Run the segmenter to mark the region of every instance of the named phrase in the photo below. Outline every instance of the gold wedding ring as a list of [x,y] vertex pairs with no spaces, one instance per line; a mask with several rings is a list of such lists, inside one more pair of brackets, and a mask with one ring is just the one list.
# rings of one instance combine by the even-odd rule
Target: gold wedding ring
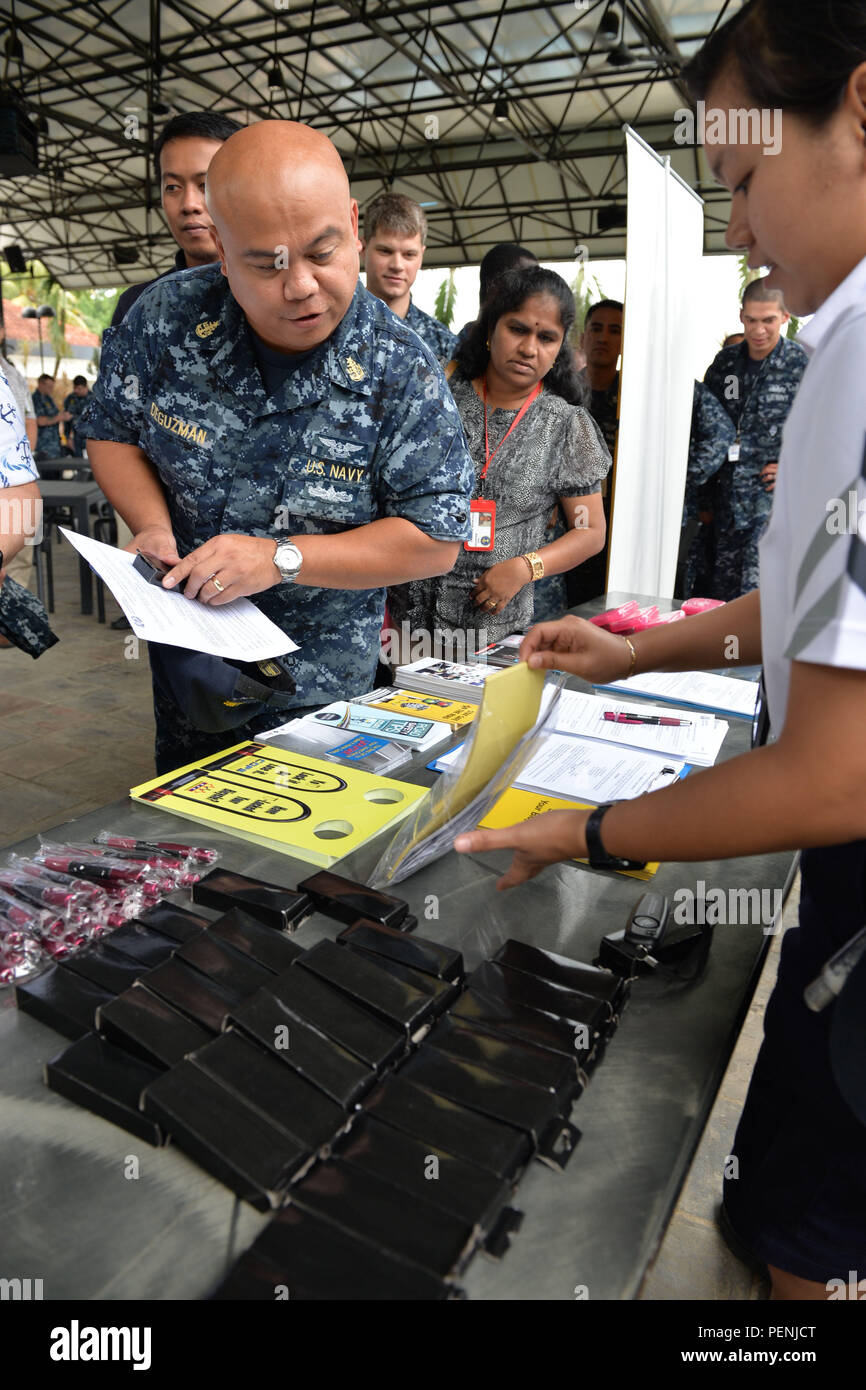
[[216,589],[219,593],[223,592],[225,587],[216,576],[215,574],[211,576],[210,575],[210,579]]

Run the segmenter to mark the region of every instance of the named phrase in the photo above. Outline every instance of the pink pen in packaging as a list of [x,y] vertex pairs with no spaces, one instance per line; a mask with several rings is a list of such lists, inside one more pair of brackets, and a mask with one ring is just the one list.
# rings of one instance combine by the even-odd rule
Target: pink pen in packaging
[[80,855],[85,858],[105,859],[115,863],[128,863],[132,865],[140,865],[142,871],[146,871],[146,876],[158,886],[160,895],[171,893],[179,884],[178,861],[161,860],[158,853],[148,854],[134,850],[111,848],[103,845],[71,842],[62,847],[64,852]]
[[98,884],[89,882],[51,869],[31,859],[23,859],[13,853],[10,857],[10,869],[27,875],[45,883],[53,884],[79,902],[86,905],[93,911],[107,907],[109,900],[105,890]]
[[91,905],[82,901],[73,891],[26,874],[5,870],[0,872],[0,886],[17,896],[39,907],[55,911],[69,921],[80,921],[90,917]]
[[723,606],[723,601],[710,598],[703,598],[693,597],[684,601],[681,606],[681,611],[687,616],[709,611],[718,607]]
[[155,879],[145,865],[101,855],[92,847],[69,846],[44,843],[34,857],[36,861],[61,872],[107,885],[121,885],[134,884],[140,887],[146,896],[154,899],[162,896],[165,890],[163,884]]
[[154,842],[137,840],[131,837],[117,835],[107,831],[101,831],[95,838],[95,842],[119,848],[149,851],[164,851],[199,864],[214,865],[220,857],[217,850],[206,847],[173,842]]
[[51,912],[26,902],[0,887],[0,911],[11,926],[34,936],[38,940],[63,937],[67,925],[62,918]]
[[[651,605],[644,608],[640,609],[638,614],[631,620],[630,631],[636,633],[644,630],[655,625],[658,621],[659,617],[659,610],[657,605]],[[613,632],[623,632],[623,629],[613,628],[609,629]]]
[[10,984],[22,979],[31,974],[44,961],[44,955],[39,943],[7,922],[0,912],[0,985]]
[[631,600],[616,608],[607,611],[588,620],[593,624],[611,630],[613,624],[635,618],[640,612],[640,604],[635,600]]

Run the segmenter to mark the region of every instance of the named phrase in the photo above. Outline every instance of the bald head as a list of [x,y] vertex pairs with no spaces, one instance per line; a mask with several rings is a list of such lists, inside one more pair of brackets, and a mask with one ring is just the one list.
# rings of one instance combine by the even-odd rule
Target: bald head
[[207,175],[207,200],[223,271],[252,328],[269,346],[290,354],[310,350],[330,336],[346,312],[357,285],[359,269],[358,212],[338,150],[324,134],[300,123],[268,120],[244,128],[228,139],[212,158]]
[[206,195],[211,215],[218,226],[241,205],[288,201],[300,196],[332,198],[348,206],[350,202],[349,182],[340,156],[332,141],[321,132],[301,123],[286,121],[262,121],[242,129],[224,143],[212,160],[208,169]]

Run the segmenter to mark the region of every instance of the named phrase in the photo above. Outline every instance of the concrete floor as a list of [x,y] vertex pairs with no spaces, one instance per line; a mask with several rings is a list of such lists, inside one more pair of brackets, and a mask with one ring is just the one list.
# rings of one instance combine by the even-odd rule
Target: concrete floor
[[[113,631],[108,625],[120,611],[106,592],[106,625],[79,612],[78,563],[67,543],[55,547],[56,610],[50,621],[61,642],[36,661],[15,649],[0,651],[0,848],[126,796],[130,787],[153,776],[153,725],[150,679],[145,646],[127,632]],[[762,1032],[763,1011],[776,974],[781,934],[773,938],[761,980],[668,1230],[642,1288],[641,1299],[727,1301],[765,1298],[769,1290],[729,1253],[716,1230],[714,1216],[719,1201],[723,1166],[730,1149]],[[786,905],[783,927],[796,921],[799,880]]]
[[113,631],[108,625],[121,612],[106,592],[106,624],[99,624],[96,615],[81,616],[77,559],[67,542],[54,546],[56,611],[49,619],[60,642],[36,660],[14,648],[0,650],[0,847],[127,795],[129,788],[153,775],[153,723],[150,678],[145,645],[128,632]]

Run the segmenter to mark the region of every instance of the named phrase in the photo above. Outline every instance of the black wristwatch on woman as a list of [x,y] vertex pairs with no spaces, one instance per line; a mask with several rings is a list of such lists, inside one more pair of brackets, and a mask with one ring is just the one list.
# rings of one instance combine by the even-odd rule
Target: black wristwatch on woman
[[605,814],[615,802],[608,802],[597,807],[590,813],[585,826],[585,836],[590,866],[596,868],[619,870],[643,870],[647,863],[610,855],[604,848],[600,831],[601,822]]

